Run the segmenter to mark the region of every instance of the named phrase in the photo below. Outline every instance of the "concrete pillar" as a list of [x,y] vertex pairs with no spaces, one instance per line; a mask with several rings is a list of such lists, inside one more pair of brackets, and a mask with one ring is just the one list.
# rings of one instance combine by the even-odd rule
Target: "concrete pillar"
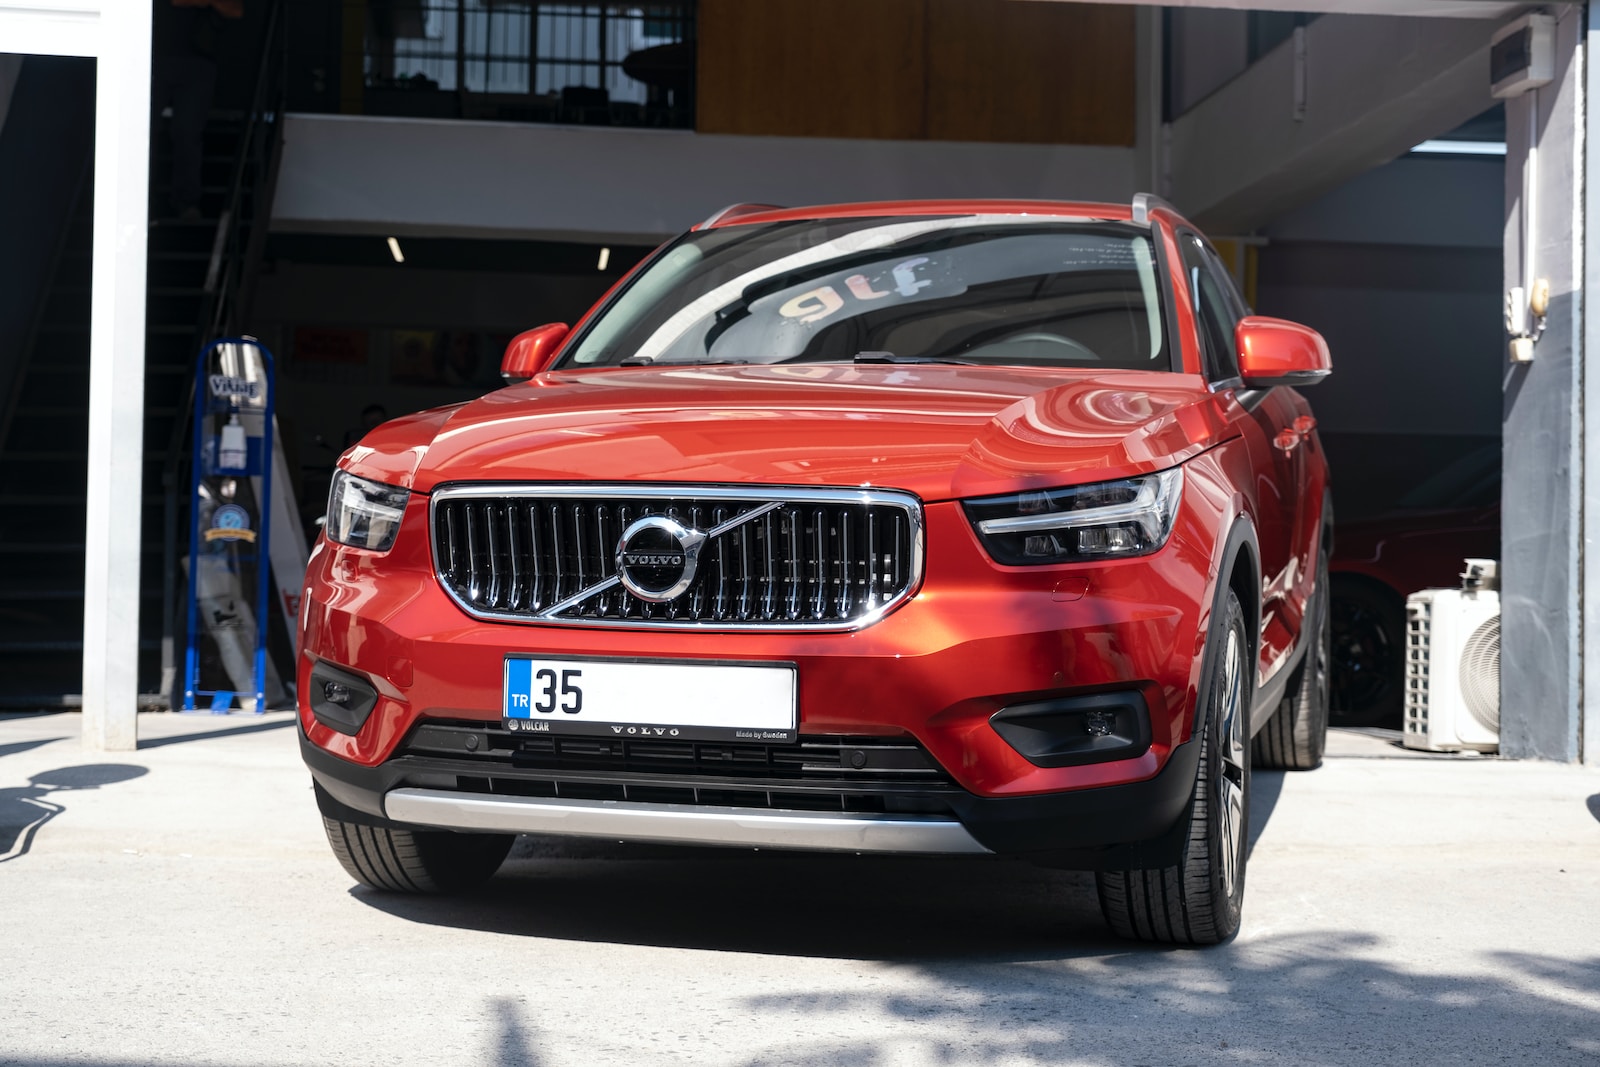
[[115,0],[104,5],[99,21],[90,368],[90,399],[84,613],[83,738],[88,747],[112,751],[133,750],[137,741],[138,637],[149,143],[152,0]]
[[1561,9],[1556,32],[1556,77],[1550,84],[1506,101],[1507,137],[1505,253],[1505,287],[1528,286],[1534,279],[1548,279],[1551,295],[1545,327],[1531,363],[1508,365],[1504,381],[1504,474],[1502,532],[1501,750],[1506,756],[1574,761],[1580,757],[1580,713],[1586,640],[1582,619],[1585,565],[1581,547],[1584,515],[1583,298],[1584,204],[1582,200],[1585,8],[1574,5]]
[[1136,44],[1135,74],[1136,94],[1136,122],[1134,183],[1135,189],[1164,195],[1163,104],[1163,35],[1161,14],[1158,9],[1142,7],[1135,10]]
[[[1586,299],[1580,303],[1582,322],[1578,376],[1582,391],[1582,475],[1581,676],[1583,681],[1578,720],[1580,758],[1587,764],[1600,765],[1600,456],[1587,456],[1590,443],[1600,450],[1600,369],[1594,365],[1600,358],[1600,316],[1588,309]],[[1600,135],[1600,117],[1592,103],[1585,108],[1581,161],[1584,193],[1582,227],[1574,238],[1581,244],[1585,295],[1588,279],[1600,279],[1600,230],[1587,226],[1590,204],[1600,202]],[[1583,81],[1588,102],[1600,100],[1600,4],[1588,6],[1586,61]]]

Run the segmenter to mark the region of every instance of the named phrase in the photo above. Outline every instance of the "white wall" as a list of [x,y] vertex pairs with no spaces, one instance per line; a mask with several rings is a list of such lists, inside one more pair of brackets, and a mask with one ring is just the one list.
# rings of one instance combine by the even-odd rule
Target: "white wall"
[[730,203],[747,201],[797,205],[878,199],[989,197],[1126,200],[1136,191],[1134,149],[1126,148],[727,136],[675,131],[291,114],[272,221],[274,231],[528,237],[646,243],[680,232]]

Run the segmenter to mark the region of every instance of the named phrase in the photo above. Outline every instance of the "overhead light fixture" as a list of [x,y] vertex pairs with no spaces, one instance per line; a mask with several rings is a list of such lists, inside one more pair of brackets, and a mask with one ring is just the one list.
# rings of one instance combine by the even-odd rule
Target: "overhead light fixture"
[[1506,144],[1501,142],[1433,139],[1422,142],[1411,149],[1412,153],[1505,156],[1507,151]]
[[395,237],[392,236],[387,238],[387,245],[396,263],[404,263],[405,259],[398,241]]
[[609,262],[610,255],[610,251],[609,247],[603,247],[600,249],[597,269],[601,271],[606,270]]

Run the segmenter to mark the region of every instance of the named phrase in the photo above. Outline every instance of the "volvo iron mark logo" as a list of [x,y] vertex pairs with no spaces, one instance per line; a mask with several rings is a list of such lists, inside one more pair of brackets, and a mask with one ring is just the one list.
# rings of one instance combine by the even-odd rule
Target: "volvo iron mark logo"
[[617,577],[625,588],[638,598],[652,602],[666,602],[682,594],[693,583],[697,570],[699,553],[706,540],[705,533],[686,527],[668,516],[647,516],[629,525],[618,542],[615,560]]

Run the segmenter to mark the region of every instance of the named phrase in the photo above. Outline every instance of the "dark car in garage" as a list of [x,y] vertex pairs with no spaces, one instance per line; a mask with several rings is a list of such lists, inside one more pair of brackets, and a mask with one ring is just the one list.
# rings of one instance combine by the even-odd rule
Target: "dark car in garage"
[[1424,477],[1378,515],[1337,525],[1331,565],[1331,723],[1341,726],[1399,728],[1401,724],[1406,630],[1405,600],[1410,593],[1429,588],[1453,588],[1459,584],[1465,558],[1498,559],[1500,554],[1501,449],[1495,442],[1468,451]]

